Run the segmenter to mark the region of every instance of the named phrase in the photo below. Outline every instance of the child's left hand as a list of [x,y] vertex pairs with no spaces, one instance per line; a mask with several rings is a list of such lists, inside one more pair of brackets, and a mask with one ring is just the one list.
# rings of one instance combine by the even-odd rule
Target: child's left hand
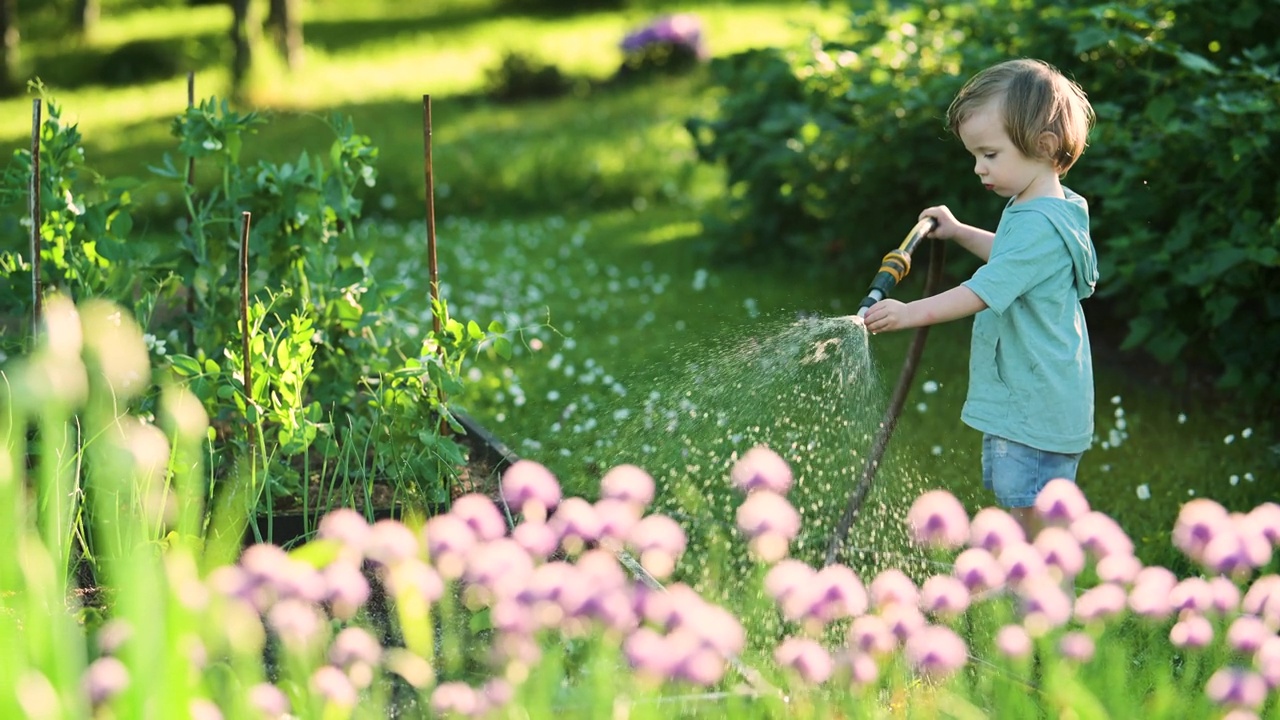
[[865,325],[870,332],[875,333],[905,329],[913,326],[911,322],[911,310],[907,304],[893,299],[885,299],[878,302],[870,308],[864,318]]

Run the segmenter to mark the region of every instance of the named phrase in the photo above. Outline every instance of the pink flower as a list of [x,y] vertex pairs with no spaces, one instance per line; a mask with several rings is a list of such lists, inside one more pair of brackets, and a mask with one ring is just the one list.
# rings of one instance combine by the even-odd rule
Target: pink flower
[[995,640],[996,646],[1004,656],[1013,659],[1019,659],[1027,657],[1031,653],[1032,643],[1031,638],[1024,627],[1020,625],[1006,625],[998,631]]
[[362,605],[367,602],[371,594],[371,590],[368,579],[356,565],[343,561],[337,561],[328,565],[321,573],[326,590],[324,599],[334,617],[341,620],[350,620],[356,615]]
[[1163,620],[1174,612],[1169,600],[1169,593],[1173,586],[1158,582],[1151,581],[1144,583],[1136,581],[1129,593],[1129,608],[1136,614],[1151,620]]
[[434,568],[417,559],[413,559],[399,562],[382,570],[383,579],[388,591],[394,596],[400,597],[407,594],[424,599],[427,603],[435,603],[443,594],[443,580]]
[[1205,544],[1200,559],[1201,564],[1209,571],[1238,578],[1246,576],[1255,569],[1266,565],[1271,560],[1271,544],[1257,528],[1252,527],[1246,522],[1236,522],[1220,526],[1210,540]]
[[655,484],[653,478],[645,471],[635,465],[625,464],[611,468],[601,479],[601,498],[621,501],[632,505],[641,511],[652,502],[655,492]]
[[602,529],[602,523],[593,505],[581,497],[569,497],[560,502],[548,523],[560,538],[562,546],[569,552],[579,552],[588,544],[598,540]]
[[554,530],[546,523],[525,521],[519,524],[512,532],[512,538],[532,557],[540,561],[549,558],[555,551],[558,545],[558,539]]
[[1254,667],[1258,670],[1269,688],[1273,690],[1280,686],[1280,637],[1272,634],[1263,640],[1253,658]]
[[593,505],[596,515],[600,521],[600,539],[612,539],[621,543],[625,541],[631,530],[640,519],[642,514],[641,506],[621,500],[604,498],[598,501]]
[[313,605],[296,599],[286,599],[274,605],[268,612],[266,618],[268,625],[286,648],[292,652],[301,652],[313,647],[320,641],[325,622]]
[[996,554],[1005,547],[1014,544],[1020,544],[1026,541],[1025,533],[1022,527],[1010,514],[999,508],[991,507],[979,510],[970,524],[970,538],[969,543],[972,548],[980,548]]
[[897,645],[897,639],[885,619],[876,615],[861,615],[853,619],[848,634],[849,644],[862,654],[877,655],[886,655],[893,652]]
[[639,674],[655,679],[664,679],[669,677],[677,658],[673,658],[667,647],[664,637],[650,628],[641,627],[627,636],[623,643],[623,652],[631,668]]
[[1227,633],[1227,643],[1237,652],[1247,655],[1253,655],[1259,651],[1264,640],[1270,637],[1275,637],[1275,632],[1260,619],[1254,616],[1244,615],[1236,618],[1229,627]]
[[1041,555],[1032,545],[1025,543],[1020,543],[1007,546],[1001,550],[997,558],[1005,574],[1006,583],[1013,586],[1020,586],[1032,580],[1038,580],[1045,577],[1047,573],[1047,568]]
[[893,605],[917,606],[919,601],[919,593],[913,581],[900,570],[895,568],[890,568],[880,572],[872,582],[870,587],[871,601],[878,608],[884,608]]
[[952,494],[944,490],[933,490],[923,494],[915,500],[908,513],[907,519],[908,525],[916,542],[927,547],[950,549],[958,548],[966,542],[970,532],[968,515],[963,506]]
[[370,666],[377,665],[382,655],[382,645],[368,631],[362,628],[353,626],[344,628],[334,639],[329,649],[329,661],[334,665],[344,669],[357,663],[363,663]]
[[417,556],[419,550],[418,539],[412,531],[398,521],[390,519],[376,521],[371,527],[366,546],[366,557],[375,562],[386,565]]
[[966,550],[960,553],[955,560],[953,573],[971,593],[975,594],[992,590],[1002,586],[1005,581],[1004,571],[997,559],[986,549],[978,547]]
[[509,538],[502,538],[477,547],[469,556],[463,579],[471,586],[483,589],[496,598],[513,597],[525,586],[533,573],[534,567],[533,562],[526,551],[516,542]]
[[1212,598],[1211,604],[1213,611],[1225,616],[1235,613],[1239,609],[1241,598],[1241,591],[1235,583],[1226,577],[1217,576],[1209,579]]
[[1108,620],[1121,614],[1126,608],[1127,597],[1124,588],[1116,584],[1110,583],[1103,583],[1087,590],[1076,599],[1074,609],[1074,616],[1081,621],[1087,623],[1099,620]]
[[1033,545],[1041,554],[1048,566],[1057,569],[1063,578],[1074,578],[1083,570],[1085,563],[1084,552],[1075,538],[1069,531],[1061,527],[1050,526],[1043,529],[1035,539]]
[[1280,575],[1270,574],[1257,577],[1245,592],[1241,604],[1241,610],[1246,613],[1259,616],[1265,616],[1267,607],[1280,603]]
[[1215,672],[1210,678],[1206,686],[1206,695],[1214,702],[1223,706],[1247,708],[1255,710],[1259,708],[1266,698],[1268,689],[1264,680],[1258,673],[1238,667],[1224,667]]
[[110,700],[129,686],[130,680],[128,671],[123,662],[113,656],[104,656],[98,658],[88,665],[83,675],[82,684],[91,704],[96,707]]
[[480,701],[475,690],[465,683],[455,681],[442,683],[432,691],[430,701],[432,710],[439,716],[445,717],[456,716],[466,717],[476,714]]
[[449,513],[464,521],[477,537],[484,542],[505,536],[508,528],[502,514],[487,496],[477,493],[469,493],[459,497],[453,503]]
[[674,569],[676,563],[686,548],[687,539],[681,527],[672,519],[664,515],[649,515],[640,520],[631,531],[627,542],[639,556],[642,566],[659,580],[667,577]]
[[1100,511],[1091,511],[1075,519],[1070,525],[1070,530],[1084,549],[1099,560],[1114,555],[1132,555],[1134,549],[1132,541],[1113,519]]
[[339,669],[331,665],[323,665],[314,672],[310,679],[310,686],[312,691],[325,700],[327,704],[344,708],[353,708],[357,701],[358,693],[348,677]]
[[859,577],[850,569],[843,565],[836,564],[825,567],[816,574],[814,585],[819,591],[816,601],[809,611],[809,615],[824,623],[839,619],[861,615],[868,610],[868,598],[867,593]]
[[1033,636],[1039,636],[1050,630],[1065,625],[1071,617],[1073,608],[1072,600],[1055,581],[1041,581],[1024,584],[1020,590],[1024,619],[1023,624]]
[[877,682],[879,675],[878,666],[874,658],[865,654],[851,654],[848,659],[851,683],[856,687],[865,687]]
[[779,666],[786,668],[796,673],[803,683],[814,685],[823,684],[830,676],[833,669],[833,662],[829,653],[815,641],[807,638],[787,637],[775,648],[774,657]]
[[761,445],[748,450],[734,465],[731,470],[731,481],[734,487],[746,493],[762,490],[784,495],[788,492],[792,484],[793,478],[791,469],[784,459],[767,447]]
[[1205,617],[1195,614],[1188,614],[1174,624],[1170,631],[1170,642],[1177,647],[1188,649],[1202,649],[1212,642],[1214,635],[1213,627]]
[[1069,525],[1090,512],[1089,504],[1076,483],[1066,479],[1055,479],[1047,483],[1037,496],[1034,504],[1037,513],[1047,525]]
[[1094,639],[1084,632],[1073,631],[1064,634],[1059,641],[1059,651],[1064,657],[1077,662],[1087,662],[1093,658],[1095,651]]
[[276,719],[282,719],[289,713],[290,705],[288,698],[277,686],[267,682],[262,682],[251,687],[248,693],[248,704],[251,709],[256,712],[258,717]]
[[904,648],[904,654],[909,663],[920,672],[933,678],[946,677],[965,665],[967,661],[967,648],[964,642],[954,631],[942,626],[928,626],[920,629],[907,638]]
[[1196,498],[1182,506],[1172,532],[1172,543],[1185,553],[1188,557],[1197,562],[1201,561],[1204,549],[1221,528],[1229,525],[1230,521],[1227,511],[1216,502],[1206,498]]
[[462,573],[465,557],[478,542],[474,532],[462,518],[447,513],[431,517],[424,525],[422,532],[430,559],[444,577],[451,579],[459,577]]
[[778,605],[782,606],[791,595],[812,582],[817,572],[804,562],[793,559],[783,559],[771,567],[765,576],[764,581],[765,590]]
[[521,459],[509,466],[503,474],[500,483],[502,497],[509,506],[516,509],[527,518],[535,520],[544,520],[548,512],[560,502],[562,495],[560,486],[554,475],[544,466],[534,461]]
[[1280,504],[1273,502],[1266,502],[1254,508],[1249,514],[1250,519],[1264,536],[1274,545],[1280,545]]
[[339,543],[348,551],[358,557],[363,557],[365,545],[369,534],[369,523],[363,515],[351,508],[337,508],[323,516],[317,526],[316,539],[332,540]]
[[742,532],[752,539],[767,533],[777,534],[789,540],[793,539],[799,531],[800,523],[800,516],[785,497],[770,490],[758,490],[749,495],[739,507],[737,513],[737,525]]
[[1209,584],[1205,579],[1198,577],[1189,577],[1180,582],[1170,591],[1170,604],[1174,610],[1182,611],[1186,610],[1201,613],[1207,612],[1212,608],[1213,600],[1213,593]]
[[1106,583],[1129,584],[1133,582],[1142,568],[1142,563],[1135,556],[1126,554],[1113,554],[1105,557],[1098,561],[1096,571],[1100,580]]
[[914,604],[893,603],[880,609],[880,616],[898,641],[903,642],[928,624],[925,617]]
[[970,600],[969,592],[960,580],[950,575],[935,575],[927,579],[920,589],[920,606],[923,611],[946,617],[953,617],[962,614],[968,607]]

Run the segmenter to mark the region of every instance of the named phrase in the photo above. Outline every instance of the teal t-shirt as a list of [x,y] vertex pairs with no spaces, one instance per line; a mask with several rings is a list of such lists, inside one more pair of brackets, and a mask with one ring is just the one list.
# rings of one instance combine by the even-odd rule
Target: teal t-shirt
[[970,427],[1048,452],[1081,453],[1091,445],[1094,425],[1094,391],[1090,344],[1080,300],[1092,295],[1098,277],[1095,251],[1090,236],[1087,203],[1081,196],[1065,188],[1066,199],[1044,197],[1005,206],[988,260],[964,285],[977,294],[988,306],[974,318],[971,346],[969,390],[961,418]]

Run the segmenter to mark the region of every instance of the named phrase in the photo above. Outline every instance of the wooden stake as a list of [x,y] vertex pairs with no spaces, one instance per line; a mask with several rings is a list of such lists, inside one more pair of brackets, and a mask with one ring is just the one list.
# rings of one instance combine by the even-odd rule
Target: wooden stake
[[[187,82],[187,106],[188,110],[194,107],[195,88],[194,83],[194,71],[188,73]],[[195,160],[194,155],[188,157],[188,164],[186,178],[186,185],[191,186],[194,182]]]
[[31,222],[30,247],[32,266],[32,336],[37,334],[42,315],[41,252],[41,202],[40,163],[42,100],[36,97],[33,101],[31,147],[32,166],[30,178],[29,211]]

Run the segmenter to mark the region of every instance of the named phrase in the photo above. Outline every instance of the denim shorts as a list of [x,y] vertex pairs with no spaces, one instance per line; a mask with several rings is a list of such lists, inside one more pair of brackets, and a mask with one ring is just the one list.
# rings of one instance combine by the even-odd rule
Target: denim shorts
[[984,487],[994,492],[998,503],[1005,508],[1023,508],[1032,506],[1038,493],[1053,479],[1064,478],[1074,482],[1082,453],[1065,454],[1039,450],[1017,442],[989,434],[984,434],[982,460]]

